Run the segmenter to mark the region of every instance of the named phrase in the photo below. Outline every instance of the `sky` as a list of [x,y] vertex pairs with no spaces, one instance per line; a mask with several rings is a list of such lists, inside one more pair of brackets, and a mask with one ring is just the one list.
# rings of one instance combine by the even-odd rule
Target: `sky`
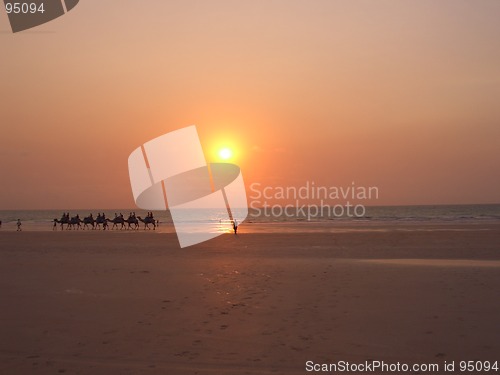
[[65,16],[36,28],[12,34],[5,11],[0,12],[0,209],[49,209],[134,207],[126,159],[135,148],[158,136],[195,123],[208,161],[217,161],[217,149],[230,146],[234,155],[232,161],[240,166],[247,187],[256,182],[264,186],[302,186],[308,181],[324,186],[377,186],[380,197],[371,204],[390,205],[500,203],[500,22],[500,1],[437,1],[225,0],[154,0],[137,2],[84,0]]

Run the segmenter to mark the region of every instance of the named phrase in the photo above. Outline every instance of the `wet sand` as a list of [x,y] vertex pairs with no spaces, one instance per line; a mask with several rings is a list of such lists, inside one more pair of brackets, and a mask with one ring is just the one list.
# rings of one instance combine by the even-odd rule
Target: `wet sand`
[[486,225],[413,227],[393,229],[323,233],[246,233],[242,224],[240,236],[227,235],[187,249],[179,249],[175,234],[146,232],[0,232],[0,283],[1,307],[0,374],[13,374],[305,374],[305,361],[320,363],[374,360],[413,363],[439,363],[455,360],[499,360],[500,344],[500,225]]

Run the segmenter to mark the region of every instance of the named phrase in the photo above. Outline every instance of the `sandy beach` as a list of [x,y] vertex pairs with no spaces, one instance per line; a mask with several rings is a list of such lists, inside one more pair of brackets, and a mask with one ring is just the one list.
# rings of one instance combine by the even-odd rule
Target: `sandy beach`
[[0,344],[0,374],[7,374],[235,374],[306,374],[306,361],[317,363],[379,361],[442,364],[446,361],[475,360],[498,360],[500,336],[500,224],[439,226],[401,228],[331,233],[245,233],[245,224],[238,236],[226,235],[193,247],[181,250],[173,233],[80,231],[48,232],[0,232],[0,282],[2,334]]

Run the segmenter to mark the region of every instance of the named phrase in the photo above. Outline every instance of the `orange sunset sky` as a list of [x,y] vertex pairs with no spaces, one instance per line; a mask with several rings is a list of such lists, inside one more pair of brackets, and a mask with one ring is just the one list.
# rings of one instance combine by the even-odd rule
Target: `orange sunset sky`
[[235,162],[241,166],[247,187],[254,182],[276,186],[299,186],[310,180],[319,185],[347,186],[353,183],[379,187],[380,198],[375,205],[482,203],[500,203],[500,1],[398,1],[268,0],[236,1],[187,0],[113,1],[81,0],[79,5],[65,16],[39,27],[13,35],[5,12],[0,10],[0,209],[20,209],[113,208],[134,206],[128,177],[127,158],[142,143],[176,129],[196,123],[208,161],[216,161],[216,151],[224,145],[233,149]]

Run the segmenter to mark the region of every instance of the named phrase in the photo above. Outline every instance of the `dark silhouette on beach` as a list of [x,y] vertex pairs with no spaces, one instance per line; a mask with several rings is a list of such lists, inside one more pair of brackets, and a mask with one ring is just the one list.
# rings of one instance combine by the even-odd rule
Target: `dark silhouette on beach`
[[[159,221],[155,219],[152,212],[148,212],[146,218],[143,219],[134,212],[130,212],[128,217],[126,220],[121,212],[120,214],[115,213],[115,217],[112,219],[106,218],[105,213],[98,213],[95,219],[92,213],[82,219],[81,220],[79,215],[71,217],[68,211],[62,214],[61,219],[53,219],[53,230],[57,230],[57,225],[60,224],[61,230],[84,229],[101,230],[101,225],[103,230],[110,229],[112,230],[117,229],[121,230],[126,229],[138,230],[140,226],[139,222],[144,223],[144,230],[150,230],[152,225],[154,231],[159,224]],[[111,229],[108,223],[112,223]]]

